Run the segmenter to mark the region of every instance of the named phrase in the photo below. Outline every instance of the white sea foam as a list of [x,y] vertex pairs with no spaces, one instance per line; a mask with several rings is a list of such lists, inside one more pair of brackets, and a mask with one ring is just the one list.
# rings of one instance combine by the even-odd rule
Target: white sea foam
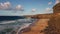
[[18,29],[17,34],[23,29],[28,27],[31,26],[29,25],[33,23],[24,23],[23,23],[23,25],[20,25],[22,26]]
[[[29,27],[32,24],[36,21],[36,19],[18,19],[19,20],[1,21],[0,24],[3,24],[3,25],[0,25],[0,31],[2,31],[3,29],[6,29],[6,28],[13,28],[15,32],[17,30],[17,34],[21,31],[22,29]],[[10,25],[11,23],[12,25]],[[31,23],[30,22],[31,22]],[[17,30],[18,29],[18,30]]]
[[[19,20],[15,20],[5,21],[0,21],[0,24],[3,24],[14,23],[18,22],[23,23],[28,23],[35,21],[32,19],[17,19]],[[34,21],[32,21],[32,20],[33,20]]]
[[14,20],[10,20],[12,21],[1,21],[0,24],[2,24],[13,23],[16,21]]

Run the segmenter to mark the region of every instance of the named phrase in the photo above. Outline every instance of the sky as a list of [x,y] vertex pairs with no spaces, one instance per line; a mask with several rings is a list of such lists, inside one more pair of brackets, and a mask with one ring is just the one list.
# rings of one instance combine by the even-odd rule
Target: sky
[[53,13],[53,9],[52,9],[55,4],[56,6],[57,2],[58,4],[60,0],[0,0],[0,16],[3,16],[1,15],[6,16],[16,16],[29,15],[42,14],[46,14]]

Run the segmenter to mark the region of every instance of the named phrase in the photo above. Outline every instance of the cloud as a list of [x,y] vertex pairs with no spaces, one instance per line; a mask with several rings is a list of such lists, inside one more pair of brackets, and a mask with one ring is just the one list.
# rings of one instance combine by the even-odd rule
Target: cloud
[[11,4],[10,2],[3,2],[5,3],[0,3],[0,11],[2,8],[2,10],[10,8]]
[[53,2],[49,2],[48,5],[51,5],[52,3]]
[[24,9],[22,5],[17,5],[15,9],[16,10],[24,11]]
[[55,4],[59,3],[60,1],[58,0],[56,0]]
[[35,12],[37,10],[34,8],[33,7],[32,12]]
[[10,2],[3,2],[5,3],[0,3],[0,10],[15,10],[24,11],[24,9],[22,5],[18,5],[14,8],[12,8],[12,6]]
[[45,9],[45,11],[48,11],[46,12],[51,11],[52,11],[52,9],[48,7],[48,8]]

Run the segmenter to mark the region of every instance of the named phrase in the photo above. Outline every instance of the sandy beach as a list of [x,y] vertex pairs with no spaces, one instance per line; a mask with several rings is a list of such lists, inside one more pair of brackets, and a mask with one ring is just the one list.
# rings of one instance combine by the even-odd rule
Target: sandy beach
[[27,32],[23,32],[22,34],[43,34],[45,33],[40,31],[44,30],[48,25],[48,23],[49,19],[39,19],[35,24],[35,25],[31,27],[31,30]]

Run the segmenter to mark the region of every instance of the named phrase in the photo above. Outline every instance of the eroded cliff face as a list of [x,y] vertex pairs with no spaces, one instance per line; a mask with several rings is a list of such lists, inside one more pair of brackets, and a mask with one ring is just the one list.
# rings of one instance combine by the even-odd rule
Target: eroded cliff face
[[54,14],[53,15],[50,19],[50,21],[48,23],[49,26],[44,30],[45,34],[60,34],[60,3],[59,3],[53,7]]
[[48,19],[52,17],[54,15],[52,14],[39,14],[35,15],[26,16],[28,19],[28,17],[38,19]]
[[49,26],[44,30],[45,34],[60,34],[60,15],[55,16],[54,14],[52,18],[50,18],[50,21],[48,23]]
[[56,4],[53,8],[53,12],[56,13],[60,13],[60,3]]

